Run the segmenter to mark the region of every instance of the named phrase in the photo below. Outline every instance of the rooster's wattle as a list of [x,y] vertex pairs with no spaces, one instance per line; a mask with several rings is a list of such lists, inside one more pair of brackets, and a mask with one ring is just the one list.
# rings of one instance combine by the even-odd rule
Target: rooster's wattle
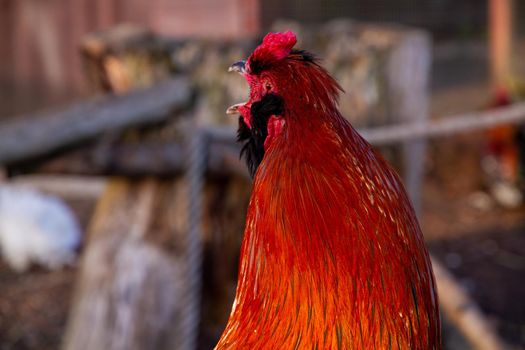
[[340,87],[308,52],[293,49],[297,38],[292,32],[268,34],[246,62],[237,62],[229,69],[239,71],[250,84],[250,98],[248,102],[230,107],[227,112],[239,114],[239,140],[244,143],[243,152],[254,179],[241,255],[238,286],[229,321],[216,349],[441,349],[440,321],[432,269],[416,217],[398,176],[340,114],[337,104]]

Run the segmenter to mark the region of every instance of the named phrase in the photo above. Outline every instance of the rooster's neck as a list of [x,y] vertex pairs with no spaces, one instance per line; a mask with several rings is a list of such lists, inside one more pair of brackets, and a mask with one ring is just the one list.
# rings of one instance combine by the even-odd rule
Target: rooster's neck
[[258,169],[249,208],[242,250],[237,294],[229,322],[217,349],[427,349],[437,349],[439,345],[439,322],[430,265],[418,225],[405,193],[396,175],[359,135],[338,115],[328,118],[305,119],[300,128],[292,126],[290,121],[281,135],[268,150]]

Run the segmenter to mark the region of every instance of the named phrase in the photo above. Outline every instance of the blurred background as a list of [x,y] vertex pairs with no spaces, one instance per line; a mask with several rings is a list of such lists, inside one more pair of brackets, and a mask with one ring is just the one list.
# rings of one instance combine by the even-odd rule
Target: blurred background
[[230,64],[247,56],[268,30],[295,30],[301,47],[317,54],[345,91],[339,100],[342,112],[399,170],[411,196],[435,264],[442,307],[445,349],[522,349],[525,345],[525,102],[525,0],[345,0],[297,0],[284,2],[273,0],[0,0],[0,349],[212,349],[227,320],[235,292],[238,258],[251,182],[238,157],[239,147],[234,143],[237,120],[226,117],[225,108],[246,99],[249,89],[240,77],[226,72]]

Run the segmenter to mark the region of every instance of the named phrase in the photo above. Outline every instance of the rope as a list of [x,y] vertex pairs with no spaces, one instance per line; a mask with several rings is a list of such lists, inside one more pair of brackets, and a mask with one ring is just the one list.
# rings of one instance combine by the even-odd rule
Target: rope
[[382,145],[396,143],[408,140],[421,139],[451,135],[459,133],[469,132],[506,124],[515,124],[525,122],[525,103],[519,103],[507,107],[484,111],[474,112],[450,116],[442,119],[431,121],[414,123],[360,130],[360,133],[371,143],[375,145]]
[[187,190],[187,206],[188,223],[186,239],[186,275],[188,284],[186,290],[186,300],[181,300],[181,318],[182,338],[176,348],[186,350],[195,350],[197,347],[197,342],[199,333],[201,292],[202,276],[201,270],[202,266],[202,243],[201,224],[203,213],[203,208],[202,197],[204,188],[207,153],[207,138],[204,132],[198,130],[190,134],[186,143],[188,150],[187,157],[188,155],[185,179]]
[[[518,103],[510,106],[486,111],[481,111],[455,115],[445,117],[438,120],[428,121],[420,121],[412,123],[358,130],[369,142],[375,145],[383,145],[418,139],[423,139],[450,135],[484,129],[500,125],[511,124],[516,124],[525,122],[525,103]],[[207,128],[207,132],[214,142],[227,142],[232,143],[235,138],[235,131],[230,127]]]

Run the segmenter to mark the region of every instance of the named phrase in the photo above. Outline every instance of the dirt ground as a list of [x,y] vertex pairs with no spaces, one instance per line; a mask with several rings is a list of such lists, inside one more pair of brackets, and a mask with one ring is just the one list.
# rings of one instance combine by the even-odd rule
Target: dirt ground
[[[480,149],[478,143],[482,139],[480,134],[455,139],[445,144],[434,145],[430,153],[435,155],[441,164],[433,164],[446,171],[430,171],[424,186],[424,211],[421,222],[430,252],[442,262],[468,291],[505,340],[514,345],[525,347],[525,265],[525,208],[505,209],[493,202],[483,209],[475,205],[474,196],[485,190],[477,155]],[[467,349],[464,347],[448,347],[452,349]]]
[[0,263],[0,350],[58,349],[63,334],[75,279],[75,268],[56,272],[49,272],[35,268],[28,273],[18,275],[11,271],[5,264]]

